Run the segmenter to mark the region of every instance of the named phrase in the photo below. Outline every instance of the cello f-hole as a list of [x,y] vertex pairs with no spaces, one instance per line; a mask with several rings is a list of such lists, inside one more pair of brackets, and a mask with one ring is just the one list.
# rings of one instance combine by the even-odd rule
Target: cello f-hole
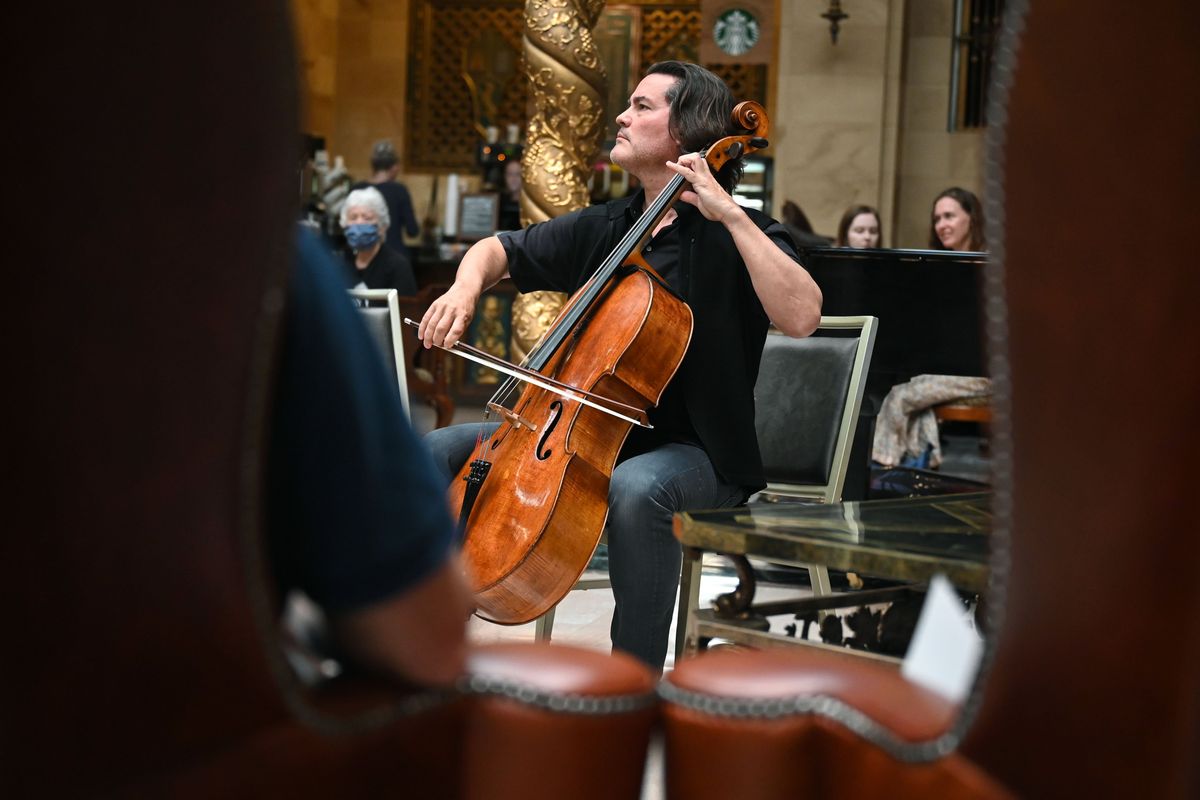
[[501,427],[490,438],[490,450],[494,450],[502,444],[507,435],[515,426],[510,424],[507,428]]
[[559,399],[551,403],[550,408],[551,412],[544,432],[538,442],[536,450],[536,457],[540,460],[547,460],[553,452],[545,447],[548,438],[554,430],[562,414],[563,404]]

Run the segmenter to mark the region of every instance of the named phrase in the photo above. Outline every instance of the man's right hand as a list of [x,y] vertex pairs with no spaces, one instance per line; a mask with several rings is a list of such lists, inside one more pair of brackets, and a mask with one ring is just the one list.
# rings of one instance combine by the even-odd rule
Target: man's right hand
[[481,293],[455,283],[448,291],[432,303],[421,320],[418,335],[427,349],[436,346],[450,348],[463,337],[474,314]]
[[427,349],[437,346],[450,348],[463,337],[474,314],[478,301],[484,290],[507,276],[507,257],[503,246],[496,237],[492,236],[478,242],[470,248],[464,256],[457,271],[455,282],[447,292],[432,303],[420,322],[418,335]]

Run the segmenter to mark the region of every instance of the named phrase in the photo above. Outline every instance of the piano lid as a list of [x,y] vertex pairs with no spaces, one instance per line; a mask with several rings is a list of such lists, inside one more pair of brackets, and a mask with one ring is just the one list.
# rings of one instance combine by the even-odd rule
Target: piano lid
[[812,247],[799,249],[801,260],[823,292],[823,315],[873,315],[880,319],[870,373],[873,387],[886,387],[920,374],[987,376],[983,331],[982,298],[983,269],[987,253],[953,251]]

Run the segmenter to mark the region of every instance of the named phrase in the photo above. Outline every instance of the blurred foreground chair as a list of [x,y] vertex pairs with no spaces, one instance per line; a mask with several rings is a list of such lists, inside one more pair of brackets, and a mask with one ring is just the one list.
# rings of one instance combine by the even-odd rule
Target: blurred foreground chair
[[[1200,583],[1175,568],[1200,563],[1193,464],[1200,432],[1192,422],[1200,402],[1200,373],[1179,360],[1198,346],[1193,301],[1200,293],[1200,274],[1171,239],[1109,223],[1125,214],[1129,196],[1153,198],[1161,231],[1194,226],[1195,188],[1200,181],[1200,114],[1180,114],[1174,85],[1200,85],[1200,56],[1190,36],[1200,32],[1200,7],[1179,3],[1155,17],[1163,36],[1129,36],[1139,23],[1138,10],[1116,0],[1100,0],[1083,18],[1060,4],[1010,2],[993,72],[1006,83],[993,85],[987,201],[994,261],[987,286],[995,399],[996,515],[986,668],[962,710],[909,683],[894,671],[800,648],[758,653],[712,653],[682,663],[664,682],[668,796],[694,798],[842,797],[945,798],[1017,797],[1195,798],[1200,792]],[[1137,485],[1098,485],[1090,465],[1115,464]],[[1116,157],[1112,132],[1121,131],[1121,150],[1143,154],[1135,161]]]
[[[21,533],[2,537],[0,560],[8,569],[0,597],[12,613],[0,673],[0,797],[449,797],[504,798],[637,796],[654,714],[653,676],[629,659],[593,652],[533,645],[481,648],[470,655],[470,675],[458,692],[434,693],[349,677],[309,690],[290,675],[277,640],[276,605],[263,554],[264,461],[296,202],[296,72],[286,3],[246,4],[218,0],[199,9],[155,3],[140,8],[136,26],[118,14],[66,15],[51,42],[16,44],[20,62],[49,57],[59,68],[39,71],[22,84],[37,100],[38,131],[16,169],[31,203],[53,204],[63,184],[103,199],[70,234],[88,264],[70,274],[74,324],[62,325],[61,298],[19,275],[5,294],[5,316],[23,332],[7,363],[21,383],[20,418],[5,451],[31,478],[8,509]],[[88,136],[88,148],[121,156],[97,161],[83,174],[58,155],[78,147],[79,119],[104,119]],[[62,223],[34,215],[13,257],[31,260]]]
[[[838,502],[841,498],[875,340],[877,318],[869,316],[822,318],[816,333],[801,339],[788,337],[772,329],[766,340],[755,390],[755,419],[758,442],[768,487],[751,498],[751,502]],[[696,648],[700,637],[696,621],[702,564],[698,553],[685,551],[681,578],[676,646],[676,658]],[[832,591],[828,570],[823,566],[801,564],[807,570],[814,594],[825,595]]]

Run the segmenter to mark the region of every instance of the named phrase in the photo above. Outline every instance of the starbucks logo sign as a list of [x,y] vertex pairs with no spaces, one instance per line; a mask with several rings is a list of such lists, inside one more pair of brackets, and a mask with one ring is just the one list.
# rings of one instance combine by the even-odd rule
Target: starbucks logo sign
[[753,48],[760,38],[760,27],[758,21],[749,11],[737,7],[721,13],[718,17],[713,30],[714,43],[725,53],[732,56],[739,56]]

